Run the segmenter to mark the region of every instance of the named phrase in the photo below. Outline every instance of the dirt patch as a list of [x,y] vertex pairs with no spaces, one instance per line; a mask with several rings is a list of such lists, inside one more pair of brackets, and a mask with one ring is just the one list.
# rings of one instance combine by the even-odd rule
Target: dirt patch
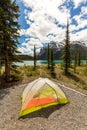
[[[62,87],[61,88],[67,97],[69,101],[69,103],[63,106],[56,106],[41,110],[31,114],[32,115],[28,115],[24,118],[19,119],[19,115],[21,107],[21,102],[20,97],[24,89],[27,85],[28,84],[16,85],[13,87],[12,87],[5,89],[0,90],[0,130],[86,130],[87,128],[87,96],[84,96],[77,93],[66,88]],[[26,79],[26,82],[28,82],[31,80]],[[69,86],[67,87],[72,87],[70,86]]]

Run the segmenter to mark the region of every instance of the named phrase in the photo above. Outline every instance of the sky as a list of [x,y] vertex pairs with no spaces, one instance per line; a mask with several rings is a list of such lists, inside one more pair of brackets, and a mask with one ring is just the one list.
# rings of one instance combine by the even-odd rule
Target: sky
[[37,51],[38,53],[40,50],[40,48],[44,46],[53,41],[56,42],[60,42],[64,41],[65,37],[67,21],[67,17],[69,21],[69,29],[70,41],[82,41],[87,42],[87,0],[17,0],[17,4],[19,5],[20,12],[20,16],[18,20],[20,27],[19,34],[20,32],[20,38],[19,40],[20,44],[18,48],[18,50],[24,54],[33,55],[33,46],[36,45]]

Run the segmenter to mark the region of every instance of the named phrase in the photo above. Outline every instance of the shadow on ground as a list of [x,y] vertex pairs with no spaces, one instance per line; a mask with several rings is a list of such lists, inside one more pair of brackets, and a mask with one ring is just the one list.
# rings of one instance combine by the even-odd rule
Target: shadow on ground
[[73,74],[70,73],[66,75],[68,78],[72,79],[77,82],[81,82],[82,84],[86,84],[82,79],[77,76]]
[[7,94],[9,93],[9,90],[5,89],[1,89],[0,92],[0,100],[2,100],[6,95]]
[[50,115],[57,110],[61,109],[60,108],[65,106],[65,104],[61,105],[51,106],[47,108],[43,108],[40,110],[29,114],[18,119],[20,119],[33,118],[38,117],[49,118]]

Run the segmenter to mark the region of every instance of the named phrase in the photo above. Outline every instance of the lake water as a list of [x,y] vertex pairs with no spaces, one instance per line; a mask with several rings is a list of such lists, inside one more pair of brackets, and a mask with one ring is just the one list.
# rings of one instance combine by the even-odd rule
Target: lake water
[[[30,65],[34,65],[34,61],[25,61],[21,62],[16,62],[16,65],[21,66],[27,65],[25,66]],[[36,63],[38,65],[43,65],[47,64],[47,60],[37,60]],[[55,65],[56,64],[58,64],[62,63],[62,60],[54,60]]]
[[[21,62],[16,62],[16,65],[21,66],[25,66],[26,64],[26,66],[30,65],[34,65],[34,61],[25,61]],[[47,60],[37,60],[36,64],[39,65],[46,65],[47,64]],[[60,64],[64,62],[61,60],[54,60],[55,65],[56,64]],[[87,61],[83,60],[82,59],[81,64],[86,64],[86,62]],[[71,62],[74,63],[74,61]]]

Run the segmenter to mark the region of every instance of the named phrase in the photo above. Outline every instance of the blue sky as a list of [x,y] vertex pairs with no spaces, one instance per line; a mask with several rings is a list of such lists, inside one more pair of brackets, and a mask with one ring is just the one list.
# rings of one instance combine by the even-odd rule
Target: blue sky
[[27,54],[32,55],[33,53],[33,45],[36,45],[37,49],[37,52],[39,52],[40,48],[44,46],[46,42],[47,43],[48,43],[52,41],[56,42],[60,42],[64,41],[65,37],[66,28],[67,18],[68,16],[70,27],[69,25],[70,35],[70,40],[73,41],[87,41],[87,0],[17,0],[17,4],[19,5],[20,9],[20,15],[19,20],[18,20],[21,27],[20,31],[20,36],[21,36],[19,40],[21,44],[20,45],[18,49],[20,51],[24,54]]

